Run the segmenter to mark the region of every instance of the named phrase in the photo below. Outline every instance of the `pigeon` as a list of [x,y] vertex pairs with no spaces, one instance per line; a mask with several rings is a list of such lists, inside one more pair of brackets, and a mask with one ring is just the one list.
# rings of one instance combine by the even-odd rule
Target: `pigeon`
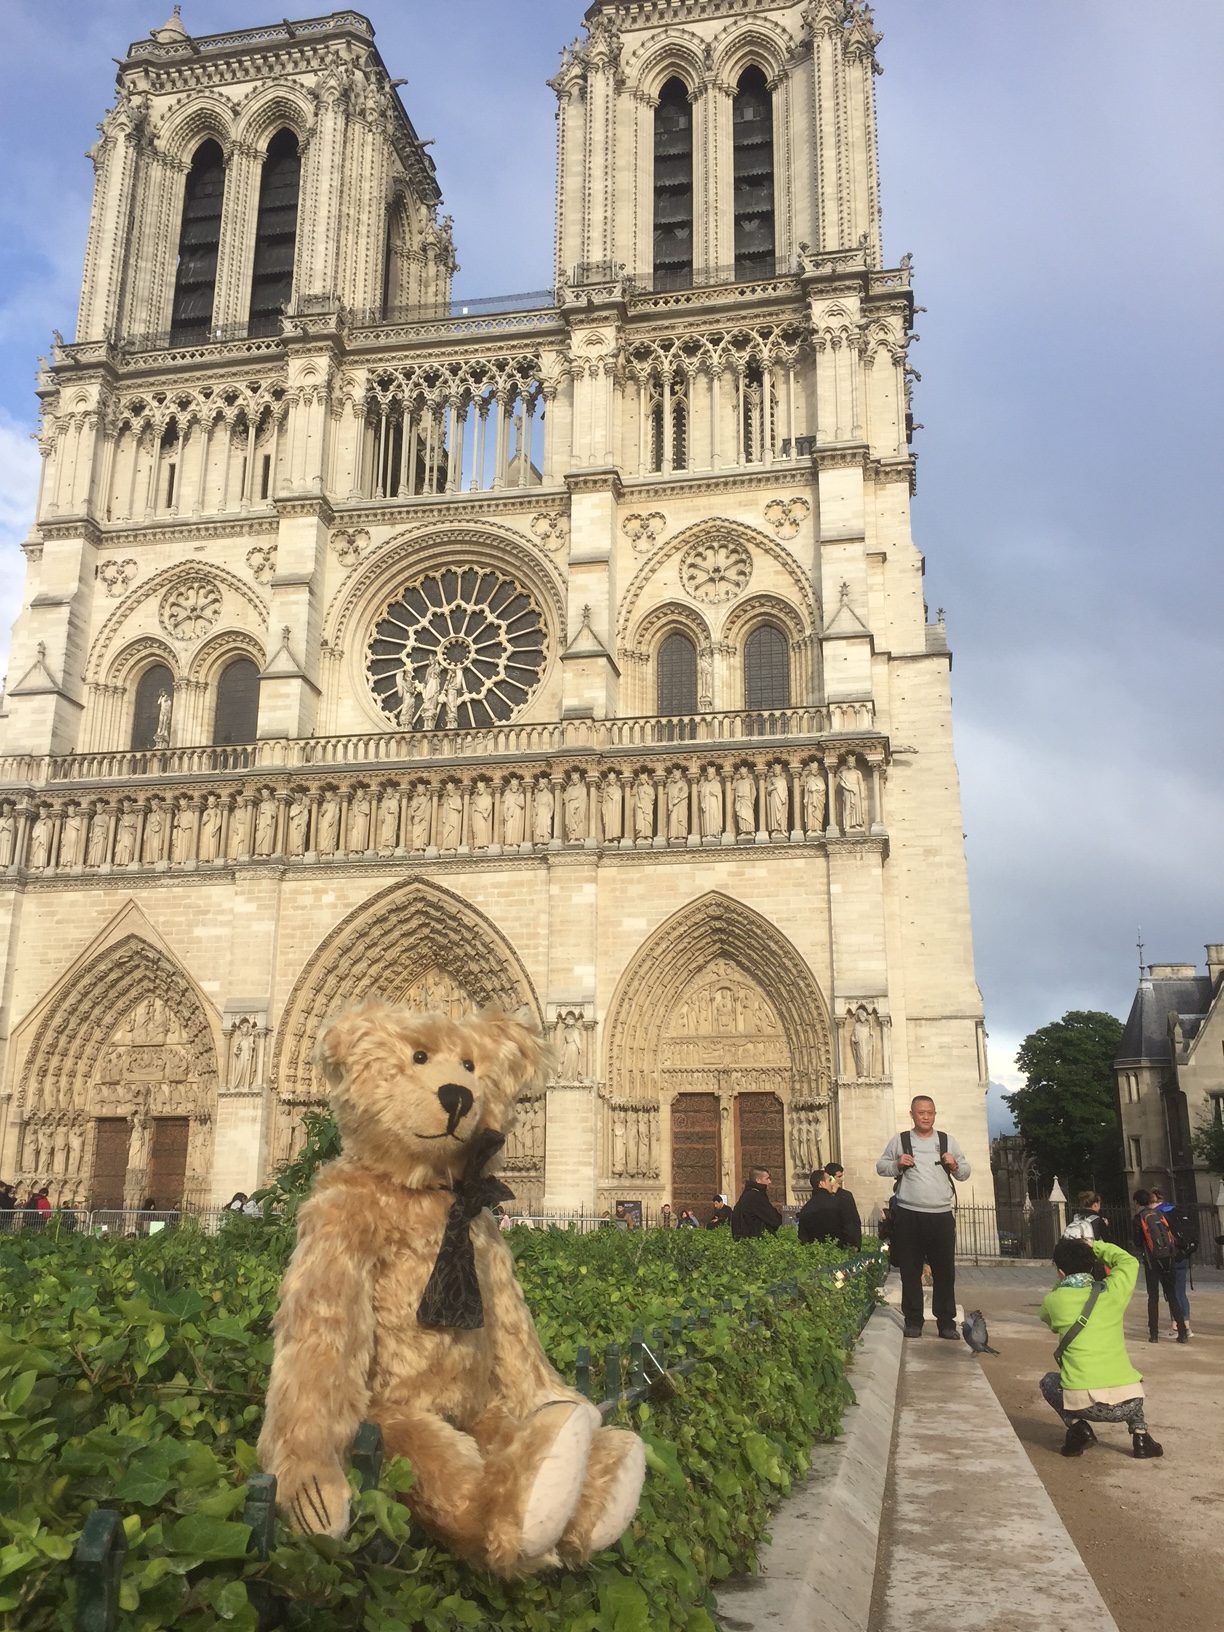
[[974,1354],[985,1353],[998,1356],[999,1351],[989,1345],[989,1335],[985,1319],[981,1311],[971,1311],[962,1323],[961,1331],[965,1341]]

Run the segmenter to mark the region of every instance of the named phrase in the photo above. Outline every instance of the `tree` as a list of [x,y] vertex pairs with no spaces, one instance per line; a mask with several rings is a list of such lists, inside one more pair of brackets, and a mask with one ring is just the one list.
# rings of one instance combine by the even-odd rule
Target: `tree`
[[1195,1158],[1215,1174],[1224,1177],[1224,1121],[1219,1114],[1207,1113],[1200,1121],[1191,1141],[1192,1150]]
[[1116,1106],[1113,1065],[1123,1032],[1122,1023],[1112,1015],[1097,1011],[1069,1011],[1060,1019],[1028,1035],[1017,1052],[1017,1063],[1027,1079],[1024,1086],[1005,1098],[1042,1182],[1049,1187],[1056,1175],[1069,1198],[1081,1187],[1115,1191],[1123,1181],[1121,1134]]

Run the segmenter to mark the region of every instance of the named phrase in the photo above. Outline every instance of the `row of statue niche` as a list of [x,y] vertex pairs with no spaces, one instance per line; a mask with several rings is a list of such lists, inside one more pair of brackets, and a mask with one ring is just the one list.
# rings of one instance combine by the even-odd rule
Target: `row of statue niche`
[[656,1109],[645,1106],[613,1104],[611,1108],[611,1175],[618,1178],[651,1178],[658,1174],[658,1127]]
[[792,1106],[790,1114],[790,1142],[793,1171],[804,1179],[815,1169],[823,1165],[824,1159],[822,1144],[823,1125],[821,1112],[818,1108]]
[[87,1128],[83,1118],[27,1119],[24,1127],[20,1171],[32,1177],[69,1180],[81,1176]]
[[[268,785],[248,794],[162,797],[37,805],[25,847],[25,866],[31,870],[171,865],[281,856],[353,854],[534,846],[591,842],[628,843],[666,840],[749,838],[762,831],[777,839],[789,834],[795,772],[777,760],[762,773],[742,764],[731,774],[709,763],[699,773],[674,766],[665,777],[649,773],[588,775],[575,768],[560,782],[543,773],[533,780],[514,772],[498,784],[485,775],[466,785],[458,779],[370,788],[279,791]],[[836,772],[842,831],[864,831],[867,810],[863,773],[849,761]],[[813,760],[801,769],[798,794],[805,833],[823,833],[827,788],[823,768]],[[0,869],[15,864],[20,816],[11,800],[0,804]]]
[[543,1165],[545,1146],[545,1101],[541,1096],[518,1101],[515,1110],[515,1119],[510,1131],[503,1165],[507,1171],[536,1170]]

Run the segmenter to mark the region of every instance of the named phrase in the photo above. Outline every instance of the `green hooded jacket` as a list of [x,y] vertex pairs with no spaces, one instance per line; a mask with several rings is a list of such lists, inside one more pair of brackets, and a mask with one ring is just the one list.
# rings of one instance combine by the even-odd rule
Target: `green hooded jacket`
[[[1087,1322],[1065,1351],[1059,1369],[1064,1390],[1095,1390],[1119,1387],[1143,1381],[1131,1362],[1126,1349],[1123,1327],[1124,1315],[1135,1289],[1139,1268],[1138,1260],[1124,1249],[1103,1239],[1093,1243],[1093,1253],[1109,1267],[1110,1274]],[[1089,1288],[1060,1283],[1044,1298],[1039,1317],[1059,1338],[1075,1323],[1089,1296]]]

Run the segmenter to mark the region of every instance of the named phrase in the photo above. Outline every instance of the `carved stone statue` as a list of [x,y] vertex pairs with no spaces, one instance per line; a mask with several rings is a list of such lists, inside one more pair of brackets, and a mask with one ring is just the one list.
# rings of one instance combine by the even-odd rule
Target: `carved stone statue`
[[811,833],[823,832],[827,797],[826,781],[822,767],[815,761],[806,767],[802,783],[803,795],[803,818],[805,831]]
[[66,1171],[65,1176],[71,1179],[80,1176],[84,1148],[85,1130],[84,1125],[78,1121],[73,1121],[68,1125]]
[[858,831],[864,829],[866,804],[864,780],[861,772],[852,761],[846,761],[838,772],[837,783],[841,798],[841,814],[843,831]]
[[155,864],[164,859],[169,816],[165,803],[157,796],[150,801],[147,811],[145,823],[143,852],[146,863]]
[[171,841],[171,854],[173,862],[180,865],[195,859],[196,847],[195,843],[197,814],[192,808],[191,801],[187,795],[181,795],[176,803]]
[[421,852],[428,848],[431,807],[431,799],[429,787],[425,782],[417,782],[414,787],[409,804],[409,817],[411,833],[411,846],[414,851]]
[[456,780],[445,782],[441,791],[439,811],[439,847],[443,850],[457,850],[461,842],[463,803],[461,786]]
[[566,842],[580,842],[585,839],[587,826],[587,794],[580,772],[576,769],[570,771],[563,793],[563,813],[564,835]]
[[100,867],[105,864],[108,836],[109,815],[105,801],[97,800],[90,818],[85,861],[88,867]]
[[878,1074],[876,1063],[876,1032],[871,1016],[865,1005],[860,1004],[855,1011],[850,1031],[850,1043],[856,1078],[861,1079],[873,1078]]
[[428,731],[434,729],[442,698],[443,674],[441,659],[438,653],[434,653],[430,660],[423,680],[415,683],[421,699],[419,722],[422,729]]
[[266,787],[262,789],[257,809],[255,831],[255,855],[262,857],[271,856],[275,851],[278,804],[272,789]]
[[697,661],[697,696],[699,710],[707,711],[713,708],[713,677],[714,669],[712,648],[707,644],[699,649]]
[[295,857],[304,855],[306,850],[309,815],[309,805],[304,794],[298,791],[293,797],[288,812],[286,846],[288,854]]
[[169,748],[173,706],[172,693],[163,689],[157,696],[157,719],[153,743],[153,749],[164,749]]
[[486,778],[480,777],[477,781],[471,797],[470,806],[471,840],[473,849],[487,849],[492,842],[493,797],[490,785]]
[[601,817],[603,837],[606,842],[617,842],[621,839],[623,831],[623,797],[619,776],[614,772],[608,772],[603,779],[601,791]]
[[560,1021],[561,1043],[559,1067],[559,1080],[570,1082],[581,1080],[582,1048],[582,1036],[579,1016],[572,1011],[567,1011]]
[[709,764],[705,769],[698,791],[699,818],[702,838],[720,837],[723,830],[723,789],[715,767]]
[[754,779],[747,767],[741,767],[733,782],[733,806],[736,836],[751,835],[756,829],[756,791]]
[[242,1017],[233,1028],[230,1057],[229,1088],[234,1091],[249,1090],[253,1083],[255,1062],[256,1040],[255,1025],[250,1017]]
[[233,860],[247,857],[250,853],[252,810],[249,797],[239,796],[235,801],[231,815],[228,839],[229,858]]
[[32,869],[45,869],[48,863],[53,834],[53,823],[50,812],[50,806],[44,803],[38,807],[39,813],[31,828],[27,857],[27,865]]
[[451,668],[447,674],[443,685],[442,694],[445,728],[452,730],[458,727],[458,710],[466,695],[462,673],[458,668]]
[[687,781],[678,768],[672,768],[665,789],[667,836],[670,841],[687,839],[689,823],[689,790]]
[[394,850],[398,842],[400,797],[398,789],[387,789],[382,793],[379,817],[378,838],[378,847],[380,851],[389,852]]
[[338,797],[334,790],[328,789],[324,793],[318,808],[317,827],[315,846],[317,853],[324,855],[333,855],[338,848],[339,839],[340,804]]
[[213,862],[218,858],[220,851],[222,820],[223,813],[219,796],[211,793],[207,799],[205,807],[200,816],[200,826],[198,846],[198,857],[201,862]]
[[61,868],[69,868],[79,865],[81,858],[82,841],[85,819],[76,802],[68,802],[62,822],[58,863]]
[[655,795],[653,785],[647,772],[640,772],[633,787],[633,809],[634,839],[641,840],[652,838],[654,833]]
[[350,803],[348,821],[348,849],[350,853],[363,853],[369,848],[370,834],[370,800],[364,788],[357,788]]
[[537,782],[533,794],[533,840],[536,844],[545,845],[550,841],[553,835],[553,823],[555,803],[554,796],[548,777],[542,775]]
[[12,805],[6,802],[0,809],[0,867],[12,866],[15,851],[17,822]]
[[525,838],[525,795],[522,780],[518,775],[511,775],[502,796],[503,843],[507,846],[521,845]]
[[769,833],[774,836],[784,834],[787,830],[789,791],[785,771],[780,763],[775,763],[766,778],[766,801]]

